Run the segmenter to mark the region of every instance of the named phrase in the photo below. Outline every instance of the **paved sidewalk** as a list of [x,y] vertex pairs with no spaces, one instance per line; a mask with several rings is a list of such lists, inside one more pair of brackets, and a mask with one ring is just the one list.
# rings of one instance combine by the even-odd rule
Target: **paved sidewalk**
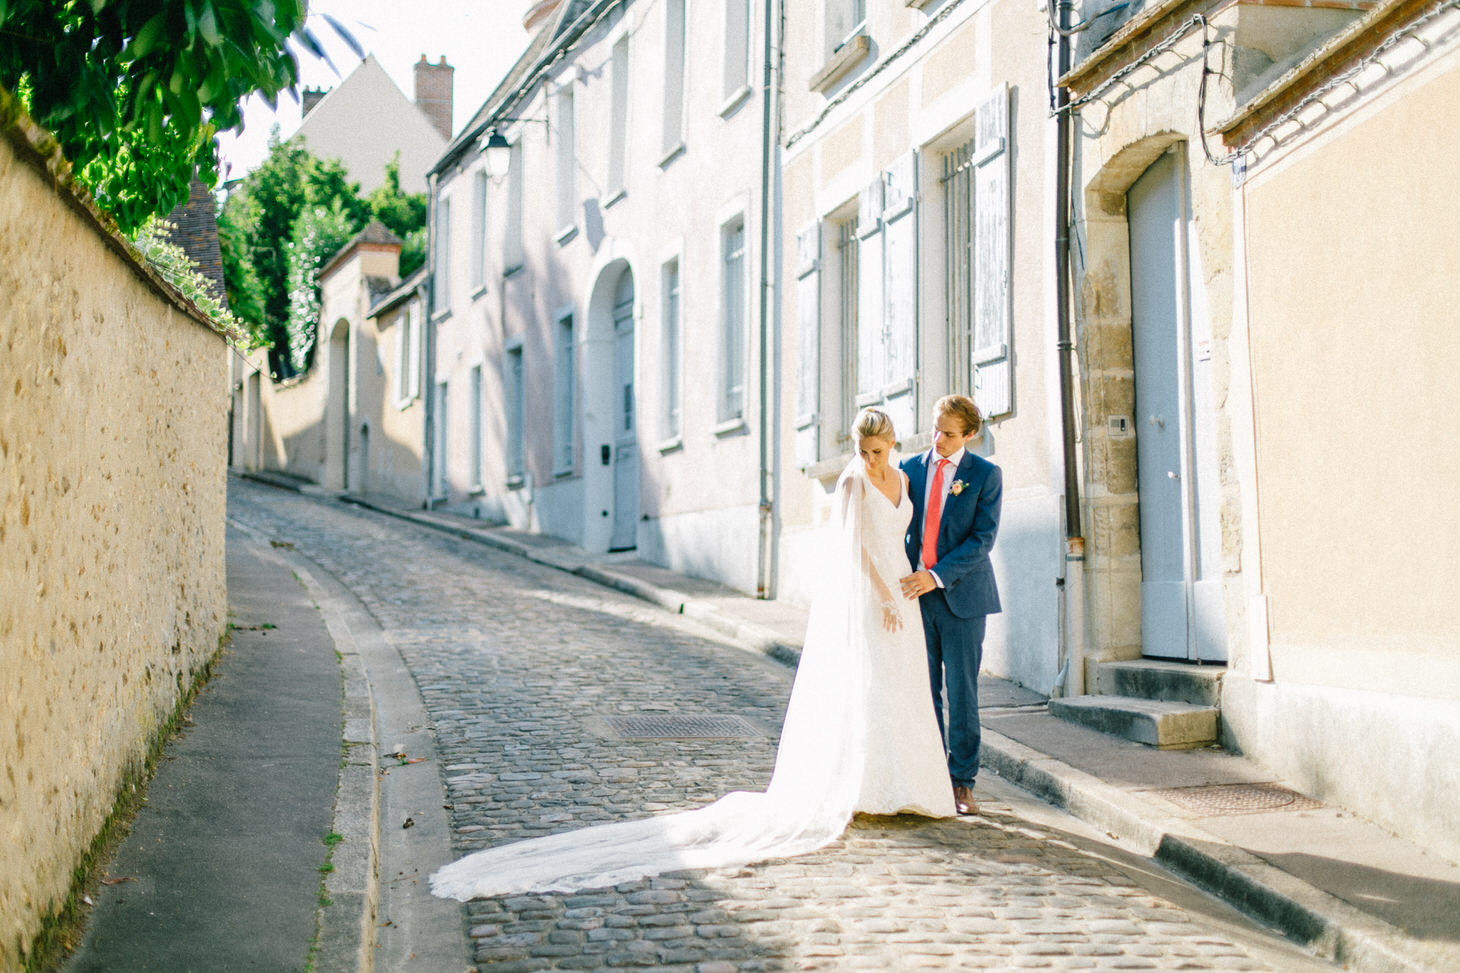
[[[208,682],[191,707],[189,725],[168,745],[141,809],[98,890],[82,944],[63,967],[67,972],[303,970],[316,943],[316,920],[340,774],[342,726],[341,669],[323,620],[306,590],[283,564],[230,528],[227,539],[228,599],[234,631]],[[348,960],[334,968],[353,969],[360,939],[358,902],[344,932]]]
[[[1003,680],[985,676],[982,682],[985,768],[1116,836],[1127,839],[1167,867],[1319,953],[1360,971],[1460,970],[1460,867],[1349,813],[1285,791],[1280,780],[1239,756],[1216,750],[1159,751],[1058,720],[1047,713],[1044,697]],[[451,515],[405,508],[375,497],[338,498],[606,584],[702,622],[746,648],[794,665],[804,633],[805,615],[790,605],[757,600],[710,582],[688,578],[623,555],[593,555],[559,540]],[[329,493],[276,477],[258,476],[261,481],[331,497]]]

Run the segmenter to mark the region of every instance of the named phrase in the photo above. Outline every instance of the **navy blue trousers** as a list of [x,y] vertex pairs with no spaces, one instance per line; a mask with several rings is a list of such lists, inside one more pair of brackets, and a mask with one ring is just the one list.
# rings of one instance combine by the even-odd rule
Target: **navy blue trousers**
[[[950,611],[943,589],[937,589],[919,598],[924,628],[931,687],[939,729],[944,738],[950,777],[954,786],[973,786],[978,771],[981,739],[978,705],[978,681],[987,616],[959,618]],[[943,696],[947,692],[947,714],[945,719]]]

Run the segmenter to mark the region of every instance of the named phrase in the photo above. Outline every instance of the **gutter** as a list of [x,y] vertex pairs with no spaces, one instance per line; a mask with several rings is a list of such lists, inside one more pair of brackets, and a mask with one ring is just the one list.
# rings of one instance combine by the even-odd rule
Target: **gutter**
[[[780,381],[775,381],[775,410],[771,410],[771,382],[778,377],[780,356],[780,304],[770,300],[779,275],[780,261],[771,266],[771,240],[780,253],[780,207],[772,207],[772,191],[778,192],[778,171],[779,139],[774,108],[776,74],[772,38],[773,24],[779,24],[779,0],[765,0],[763,13],[762,148],[760,202],[759,303],[759,514],[757,569],[757,598],[774,599],[777,591],[778,505],[780,450],[771,444],[779,445]],[[776,223],[776,234],[770,233],[773,216]]]

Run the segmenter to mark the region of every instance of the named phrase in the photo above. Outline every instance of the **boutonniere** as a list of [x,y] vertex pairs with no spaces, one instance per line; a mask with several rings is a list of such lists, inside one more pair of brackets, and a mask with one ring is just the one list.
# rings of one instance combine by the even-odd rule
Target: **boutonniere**
[[952,496],[959,496],[967,485],[963,480],[955,480],[950,486],[950,492]]

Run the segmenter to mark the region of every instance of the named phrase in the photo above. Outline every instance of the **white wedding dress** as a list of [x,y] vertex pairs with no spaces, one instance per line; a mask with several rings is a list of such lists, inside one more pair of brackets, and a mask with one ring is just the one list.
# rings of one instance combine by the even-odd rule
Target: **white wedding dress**
[[[430,877],[435,895],[459,900],[529,892],[571,891],[608,886],[670,871],[736,866],[807,853],[835,841],[855,813],[953,816],[952,791],[932,704],[920,612],[916,603],[902,598],[897,580],[909,572],[903,541],[913,510],[904,485],[896,505],[868,481],[862,461],[857,457],[838,479],[839,529],[830,531],[823,588],[813,599],[804,645],[783,725],[774,772],[765,793],[734,792],[700,809],[586,828],[484,849],[443,867]],[[903,625],[895,632],[883,626],[883,602],[890,593]]]

